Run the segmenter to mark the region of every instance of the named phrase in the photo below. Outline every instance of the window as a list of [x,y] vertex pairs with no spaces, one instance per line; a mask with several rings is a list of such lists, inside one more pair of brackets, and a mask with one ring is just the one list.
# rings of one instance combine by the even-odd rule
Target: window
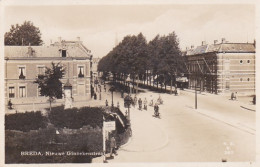
[[247,81],[250,81],[250,78],[248,78]]
[[26,90],[25,86],[20,86],[19,89],[19,97],[21,98],[26,97]]
[[14,87],[9,87],[9,98],[14,98],[15,96],[14,90],[15,91]]
[[243,78],[240,78],[241,83],[243,80]]
[[19,67],[19,79],[25,79],[25,67]]
[[38,75],[44,75],[45,73],[45,67],[43,66],[38,66]]
[[250,64],[250,60],[247,60],[247,63]]
[[84,66],[80,65],[79,67],[78,65],[78,77],[80,78],[84,77]]
[[38,74],[38,78],[43,77],[45,73],[45,67],[43,66],[38,66],[37,69]]
[[243,64],[243,60],[240,60],[240,64]]
[[62,57],[66,57],[66,50],[62,50]]

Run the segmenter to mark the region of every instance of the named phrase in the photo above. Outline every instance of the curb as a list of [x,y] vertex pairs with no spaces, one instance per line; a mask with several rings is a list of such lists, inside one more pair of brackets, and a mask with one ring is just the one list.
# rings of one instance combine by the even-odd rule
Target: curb
[[255,109],[251,109],[247,107],[241,106],[240,107],[247,110],[256,112],[256,110]]

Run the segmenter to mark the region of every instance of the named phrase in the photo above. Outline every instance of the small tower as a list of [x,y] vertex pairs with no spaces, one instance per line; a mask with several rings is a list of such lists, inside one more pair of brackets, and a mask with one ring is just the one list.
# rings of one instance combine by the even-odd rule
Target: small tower
[[72,86],[69,81],[69,79],[68,79],[64,86],[65,101],[65,104],[64,109],[72,108]]

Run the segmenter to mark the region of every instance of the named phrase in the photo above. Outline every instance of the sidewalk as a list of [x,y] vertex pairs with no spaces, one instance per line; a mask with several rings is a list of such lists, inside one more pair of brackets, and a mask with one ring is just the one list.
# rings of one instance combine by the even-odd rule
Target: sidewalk
[[[148,106],[147,112],[146,110],[141,110],[143,111],[138,110],[138,106],[132,107],[134,106],[131,106],[130,111],[131,122],[132,136],[126,144],[121,146],[117,152],[118,152],[118,156],[115,156],[114,159],[108,160],[109,163],[112,162],[114,163],[123,161],[124,155],[130,152],[134,153],[153,152],[159,150],[166,146],[168,144],[169,140],[168,134],[159,125],[159,123],[164,120],[152,117],[153,113],[154,112],[153,107]],[[103,157],[98,157],[94,159],[91,161],[94,163],[102,163],[103,161]],[[118,92],[114,97],[118,101],[123,102],[120,97]],[[144,94],[142,93],[137,96],[137,98],[141,98],[144,99]],[[125,111],[124,110],[121,106],[121,111]],[[110,154],[105,155],[108,157],[109,155]],[[147,93],[145,96],[148,97]]]
[[[243,100],[238,97],[238,100],[232,101],[234,100],[229,100],[229,97],[225,96],[204,93],[203,95],[199,94],[198,95],[198,107],[197,111],[194,107],[189,108],[189,110],[193,112],[196,111],[201,114],[229,125],[240,129],[251,134],[255,135],[256,131],[255,120],[254,121],[255,115],[255,105],[251,104],[249,99],[251,98],[249,97],[248,96],[247,100]],[[194,96],[194,92],[186,92],[182,94],[189,94],[190,96]],[[210,100],[213,99],[214,97],[214,100]]]

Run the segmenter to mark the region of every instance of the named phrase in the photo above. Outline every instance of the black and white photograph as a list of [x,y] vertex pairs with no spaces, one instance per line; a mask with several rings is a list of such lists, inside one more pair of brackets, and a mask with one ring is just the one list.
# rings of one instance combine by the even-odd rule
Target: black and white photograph
[[212,163],[216,166],[241,166],[252,167],[257,166],[257,126],[256,105],[257,65],[256,60],[257,26],[257,1],[231,1],[227,3],[215,1],[192,2],[168,1],[103,1],[97,2],[85,1],[52,1],[40,2],[7,0],[0,2],[2,11],[1,32],[1,79],[3,83],[1,89],[1,112],[3,132],[1,136],[3,147],[3,165],[44,165],[67,164],[73,165],[132,163],[157,163],[159,167],[165,163],[170,166],[176,163],[196,163]]

